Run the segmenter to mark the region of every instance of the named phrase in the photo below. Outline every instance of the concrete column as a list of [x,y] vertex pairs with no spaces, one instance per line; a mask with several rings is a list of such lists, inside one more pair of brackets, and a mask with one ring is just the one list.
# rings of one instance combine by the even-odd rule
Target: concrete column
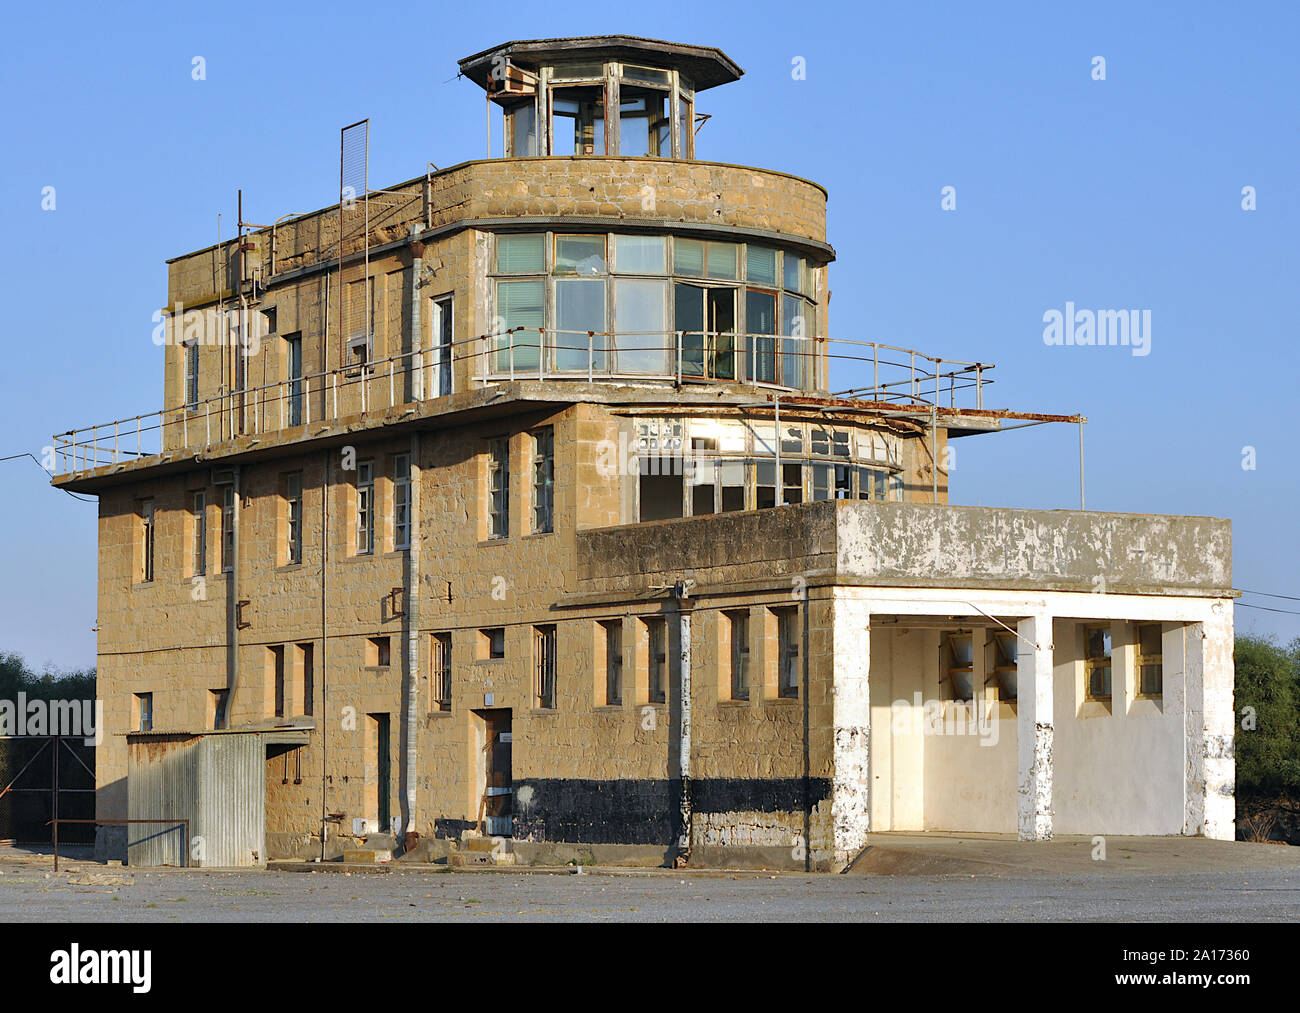
[[1047,612],[1019,621],[1017,631],[1019,636],[1017,730],[1018,736],[1018,837],[1022,840],[1050,840],[1053,835],[1052,791],[1054,730],[1053,717],[1053,668],[1052,617]]
[[833,740],[831,800],[832,842],[832,868],[837,871],[845,867],[866,846],[870,823],[870,778],[869,757],[870,709],[869,686],[870,650],[870,603],[841,597],[838,592],[832,600],[832,720]]
[[1222,840],[1235,840],[1235,804],[1233,619],[1230,603],[1216,602],[1212,608],[1218,610],[1207,622],[1185,626],[1186,778],[1184,833]]

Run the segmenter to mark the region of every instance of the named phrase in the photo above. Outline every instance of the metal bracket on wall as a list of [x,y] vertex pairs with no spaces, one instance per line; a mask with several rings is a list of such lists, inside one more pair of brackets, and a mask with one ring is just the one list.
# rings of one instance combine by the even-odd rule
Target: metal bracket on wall
[[251,623],[243,619],[243,611],[246,606],[250,605],[250,600],[245,599],[237,601],[236,608],[236,625],[237,629],[246,629],[251,628]]

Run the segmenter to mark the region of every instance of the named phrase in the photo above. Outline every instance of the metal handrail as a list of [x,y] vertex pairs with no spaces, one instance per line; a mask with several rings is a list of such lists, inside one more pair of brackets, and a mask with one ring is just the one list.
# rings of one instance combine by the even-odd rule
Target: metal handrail
[[[827,388],[817,382],[832,361],[870,365],[873,383],[833,395],[923,408],[956,407],[958,392],[974,391],[975,408],[983,409],[983,392],[992,364],[935,357],[897,345],[838,338],[711,331],[600,331],[516,327],[370,361],[359,362],[255,387],[228,391],[194,402],[69,431],[55,436],[54,450],[67,475],[170,451],[204,447],[238,436],[252,436],[371,411],[385,411],[434,397],[440,373],[471,359],[469,383],[485,385],[522,379],[671,381],[677,385],[702,382],[738,383],[756,388],[811,393]],[[797,362],[800,384],[781,383],[776,379],[789,362]],[[643,369],[629,368],[629,355],[662,358]],[[731,338],[732,348],[720,352],[717,346],[720,338]],[[761,355],[763,368],[759,377],[751,367]],[[349,394],[358,393],[359,407],[346,404]]]

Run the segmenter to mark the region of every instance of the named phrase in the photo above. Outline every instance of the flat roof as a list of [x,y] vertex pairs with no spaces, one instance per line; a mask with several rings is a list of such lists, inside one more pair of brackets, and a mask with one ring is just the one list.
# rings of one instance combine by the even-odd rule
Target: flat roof
[[464,58],[459,63],[461,74],[485,89],[497,61],[503,57],[525,67],[574,59],[626,61],[679,70],[686,76],[694,89],[699,91],[738,80],[745,72],[720,49],[626,35],[593,36],[510,41]]

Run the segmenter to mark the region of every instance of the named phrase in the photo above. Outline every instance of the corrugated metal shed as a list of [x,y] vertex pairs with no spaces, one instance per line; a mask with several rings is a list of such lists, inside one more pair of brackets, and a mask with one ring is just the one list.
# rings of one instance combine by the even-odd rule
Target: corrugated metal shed
[[191,732],[137,732],[128,734],[128,813],[130,819],[190,820],[188,842],[183,825],[133,824],[128,826],[127,864],[144,867],[161,865],[233,868],[265,865],[266,753],[267,745],[306,745],[307,729],[279,727]]

